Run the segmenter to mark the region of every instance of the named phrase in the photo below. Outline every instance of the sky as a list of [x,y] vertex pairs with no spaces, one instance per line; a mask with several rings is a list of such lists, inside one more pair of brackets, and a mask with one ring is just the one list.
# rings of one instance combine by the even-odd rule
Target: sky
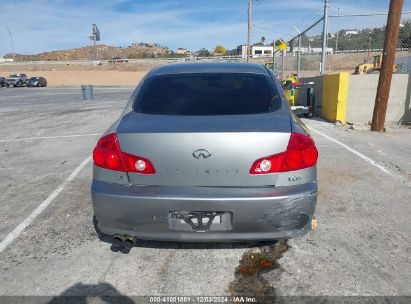
[[[91,42],[88,37],[91,33],[91,24],[97,24],[101,33],[101,43],[124,47],[136,42],[155,42],[174,50],[180,46],[194,51],[203,48],[212,49],[219,44],[231,49],[247,42],[247,0],[118,0],[0,0],[0,56],[12,52],[12,43],[7,28],[11,32],[16,53],[31,54],[47,51],[86,46]],[[253,24],[252,31],[253,42],[258,42],[263,35],[267,42],[280,38],[288,39],[296,34],[295,27],[302,31],[322,16],[324,0],[253,0],[252,13]],[[371,13],[388,11],[389,0],[330,0],[330,14],[345,13]],[[331,18],[330,23],[330,31],[347,28],[357,28],[381,26],[385,23],[386,17],[369,17]],[[411,11],[411,0],[404,0],[403,11]],[[321,32],[320,24],[313,31]],[[411,19],[411,13],[406,18]]]

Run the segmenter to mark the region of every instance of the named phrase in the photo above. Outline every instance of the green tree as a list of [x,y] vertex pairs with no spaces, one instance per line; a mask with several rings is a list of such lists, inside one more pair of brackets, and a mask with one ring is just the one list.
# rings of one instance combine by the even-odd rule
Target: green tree
[[408,20],[404,22],[402,28],[401,26],[399,36],[398,43],[398,47],[405,48],[410,48],[411,46],[411,20]]
[[225,49],[223,46],[219,45],[217,45],[214,50],[214,53],[219,55],[224,54],[226,50]]
[[260,40],[260,42],[256,43],[255,43],[252,45],[259,46],[264,46],[265,44],[266,39],[263,35]]
[[203,48],[198,51],[198,55],[202,57],[206,57],[210,56],[210,54],[208,50],[204,48]]

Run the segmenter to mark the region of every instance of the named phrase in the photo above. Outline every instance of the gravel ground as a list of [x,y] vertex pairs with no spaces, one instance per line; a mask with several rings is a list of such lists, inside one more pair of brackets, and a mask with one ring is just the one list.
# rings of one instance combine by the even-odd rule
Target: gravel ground
[[[387,134],[378,134],[335,126],[320,120],[305,120],[308,127],[312,129],[320,154],[318,169],[319,193],[317,212],[318,228],[305,236],[279,243],[196,243],[192,244],[142,241],[130,250],[113,246],[108,239],[98,234],[93,224],[90,195],[91,163],[89,162],[38,217],[0,255],[0,296],[113,295],[137,296],[164,295],[220,295],[247,294],[251,296],[277,295],[332,296],[411,296],[410,202],[411,188],[411,130],[406,127],[391,128]],[[97,88],[94,101],[82,101],[80,88],[0,89],[0,241],[18,225],[64,181],[82,161],[89,157],[98,137],[120,114],[131,93],[133,88]],[[342,142],[373,160],[388,170],[388,174],[334,142],[324,137],[320,133]]]

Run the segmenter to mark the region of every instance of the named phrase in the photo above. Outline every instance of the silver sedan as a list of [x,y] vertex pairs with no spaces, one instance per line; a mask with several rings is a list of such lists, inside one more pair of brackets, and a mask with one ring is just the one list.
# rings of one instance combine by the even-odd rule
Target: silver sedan
[[111,126],[99,140],[93,152],[94,168],[91,190],[94,210],[99,229],[104,233],[125,241],[140,239],[186,241],[225,241],[270,240],[294,237],[310,230],[317,199],[317,180],[316,167],[318,151],[304,124],[291,112],[280,85],[271,71],[262,65],[239,63],[188,63],[161,66],[151,70],[138,85],[121,117]]

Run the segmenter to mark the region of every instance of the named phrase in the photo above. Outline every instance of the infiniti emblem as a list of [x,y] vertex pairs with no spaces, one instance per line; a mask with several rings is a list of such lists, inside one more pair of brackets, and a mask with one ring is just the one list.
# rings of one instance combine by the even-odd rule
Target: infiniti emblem
[[211,153],[205,149],[198,149],[194,151],[193,152],[192,154],[194,158],[199,159],[201,158],[206,159],[210,157],[211,155]]

